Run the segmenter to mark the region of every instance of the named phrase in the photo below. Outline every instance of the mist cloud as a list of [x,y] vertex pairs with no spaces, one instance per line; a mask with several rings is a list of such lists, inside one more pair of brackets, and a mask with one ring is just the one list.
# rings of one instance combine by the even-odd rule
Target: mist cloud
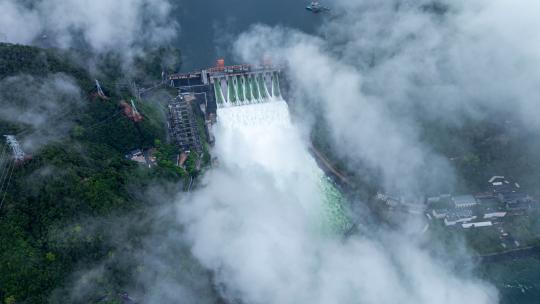
[[[424,1],[417,4],[395,1],[389,3],[342,1],[350,13],[330,23],[325,32],[330,40],[328,45],[341,61],[357,68],[364,77],[366,91],[381,98],[386,106],[397,108],[412,117],[429,117],[449,123],[459,123],[465,118],[478,119],[503,112],[507,118],[532,122],[529,114],[538,110],[538,104],[535,100],[539,79],[538,34],[534,29],[539,27],[539,22],[532,12],[538,8],[538,2],[524,1],[516,4],[503,1],[445,1],[439,2],[442,12],[428,11],[426,6],[430,1]],[[538,124],[534,123],[527,128],[538,128]],[[342,30],[346,23],[348,30]]]
[[293,99],[304,103],[303,113],[309,114],[314,108],[320,108],[329,124],[331,134],[336,147],[335,151],[359,165],[359,161],[374,169],[381,171],[383,177],[382,186],[388,190],[408,195],[420,195],[428,184],[439,179],[440,184],[453,182],[452,170],[444,159],[430,152],[428,147],[420,142],[414,125],[407,121],[411,117],[395,115],[384,99],[364,92],[365,79],[361,72],[340,60],[337,56],[325,51],[325,42],[318,38],[289,30],[263,27],[255,27],[251,32],[240,37],[236,47],[245,59],[252,60],[261,54],[273,54],[284,60],[289,67]]
[[140,52],[144,46],[153,46],[166,43],[176,36],[178,28],[177,22],[169,18],[172,10],[172,4],[165,0],[123,0],[113,1],[99,0],[95,1],[71,0],[67,1],[59,0],[41,0],[30,3],[24,1],[0,0],[0,41],[25,44],[29,44],[38,42],[55,47],[67,48],[76,46],[81,47],[87,46],[89,50],[95,53],[118,52],[128,59]]
[[[428,249],[421,249],[421,243],[427,241],[417,234],[405,236],[400,233],[370,229],[345,239],[336,234],[327,232],[320,222],[337,220],[326,212],[325,189],[319,182],[322,175],[309,155],[297,127],[283,122],[289,116],[276,114],[276,103],[221,110],[215,153],[220,156],[222,167],[209,173],[202,188],[178,203],[178,216],[187,229],[185,235],[192,247],[192,252],[204,266],[213,271],[222,295],[228,302],[255,303],[496,303],[498,294],[493,287],[472,277],[466,269],[458,274],[447,268],[452,264],[433,257]],[[366,212],[361,217],[372,216]]]
[[0,81],[0,104],[2,108],[0,112],[0,119],[20,125],[24,128],[19,140],[22,144],[23,149],[28,153],[34,152],[44,145],[52,141],[57,140],[67,135],[73,126],[73,121],[72,117],[84,108],[84,102],[79,88],[73,79],[62,74],[54,74],[47,78],[33,77],[27,75],[8,77]]
[[304,34],[288,29],[257,26],[240,37],[236,47],[241,59],[257,62],[261,55],[274,55],[276,61],[281,60],[289,66],[293,99],[302,104],[307,115],[315,108],[320,109],[329,125],[336,151],[353,163],[360,163],[381,173],[383,185],[387,190],[404,194],[428,192],[451,191],[457,179],[445,156],[435,154],[420,138],[422,122],[435,122],[440,125],[460,126],[466,121],[490,120],[494,122],[511,120],[527,129],[538,132],[538,122],[531,116],[538,112],[539,74],[538,44],[534,30],[540,25],[538,19],[531,12],[539,4],[523,2],[517,5],[501,1],[486,1],[438,2],[438,10],[433,9],[431,0],[412,3],[405,1],[340,1],[340,6],[335,6],[339,17],[331,18],[320,31],[324,39]]

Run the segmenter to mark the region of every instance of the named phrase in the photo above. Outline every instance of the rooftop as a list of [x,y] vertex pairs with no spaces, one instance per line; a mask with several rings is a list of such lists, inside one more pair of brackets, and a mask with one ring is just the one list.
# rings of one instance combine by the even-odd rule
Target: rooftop
[[469,194],[467,195],[462,195],[454,196],[452,199],[456,207],[465,206],[469,206],[477,204],[477,202],[474,196]]

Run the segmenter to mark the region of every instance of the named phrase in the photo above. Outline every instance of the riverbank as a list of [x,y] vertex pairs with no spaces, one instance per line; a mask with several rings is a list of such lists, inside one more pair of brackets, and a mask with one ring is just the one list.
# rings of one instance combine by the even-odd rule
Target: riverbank
[[510,259],[525,258],[530,257],[536,254],[540,254],[540,246],[528,246],[526,247],[518,248],[487,254],[477,256],[477,258],[481,260],[481,262],[486,263],[498,262]]
[[317,163],[322,170],[329,176],[341,187],[345,186],[349,188],[353,188],[353,184],[344,174],[337,170],[325,156],[311,144],[309,144],[308,149],[310,153],[314,158]]

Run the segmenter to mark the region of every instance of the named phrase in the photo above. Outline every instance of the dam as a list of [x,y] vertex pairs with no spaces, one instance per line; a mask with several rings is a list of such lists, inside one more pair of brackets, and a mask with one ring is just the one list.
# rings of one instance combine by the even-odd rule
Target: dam
[[215,112],[216,108],[244,105],[264,102],[275,99],[284,99],[281,81],[282,68],[268,63],[264,63],[259,65],[243,64],[239,65],[225,66],[224,60],[219,59],[214,67],[187,73],[179,73],[168,75],[167,80],[170,86],[178,89],[180,93],[189,93],[197,95],[203,95],[206,108],[210,112]]
[[225,73],[223,72],[215,73],[210,77],[210,81],[213,85],[216,100],[218,107],[225,107],[233,105],[240,105],[264,102],[271,99],[282,99],[279,81],[279,77],[280,71],[272,68],[255,69],[253,70],[248,67],[245,69],[241,68],[240,72]]
[[300,197],[293,199],[303,205],[307,209],[322,210],[319,224],[324,231],[345,232],[352,226],[346,214],[344,198],[332,180],[319,168],[317,163],[310,153],[297,128],[291,121],[289,109],[282,90],[282,69],[268,64],[259,66],[245,65],[225,66],[223,60],[218,60],[215,67],[195,72],[169,75],[168,80],[172,86],[179,90],[179,95],[183,94],[203,98],[199,102],[203,102],[208,116],[214,113],[217,117],[211,128],[217,140],[213,151],[224,166],[233,165],[248,172],[253,168],[262,168],[274,176],[276,181],[287,180],[281,187],[291,187],[292,182],[299,189],[312,188],[312,198]]
[[171,86],[178,90],[178,96],[169,102],[168,130],[171,141],[184,152],[195,151],[200,154],[202,150],[200,135],[197,131],[196,120],[193,112],[198,106],[204,116],[205,124],[204,129],[210,145],[214,144],[213,126],[216,121],[217,109],[222,108],[262,103],[275,100],[283,100],[281,77],[282,69],[267,62],[257,65],[246,64],[226,66],[223,59],[219,59],[214,67],[186,73],[176,73],[168,75],[164,80]]

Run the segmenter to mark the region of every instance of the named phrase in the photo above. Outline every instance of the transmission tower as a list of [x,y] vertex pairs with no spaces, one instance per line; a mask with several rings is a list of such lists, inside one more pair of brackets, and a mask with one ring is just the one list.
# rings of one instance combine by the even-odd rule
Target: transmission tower
[[134,116],[140,116],[140,114],[137,109],[134,103],[133,99],[129,100],[131,101],[131,104],[133,111]]
[[19,143],[15,137],[14,135],[5,135],[6,141],[7,143],[11,148],[13,152],[13,156],[14,158],[17,162],[22,161],[23,161],[25,157],[25,153],[24,152],[21,148]]
[[105,98],[107,98],[102,89],[98,80],[96,79],[95,81],[96,85],[97,93],[100,97]]

